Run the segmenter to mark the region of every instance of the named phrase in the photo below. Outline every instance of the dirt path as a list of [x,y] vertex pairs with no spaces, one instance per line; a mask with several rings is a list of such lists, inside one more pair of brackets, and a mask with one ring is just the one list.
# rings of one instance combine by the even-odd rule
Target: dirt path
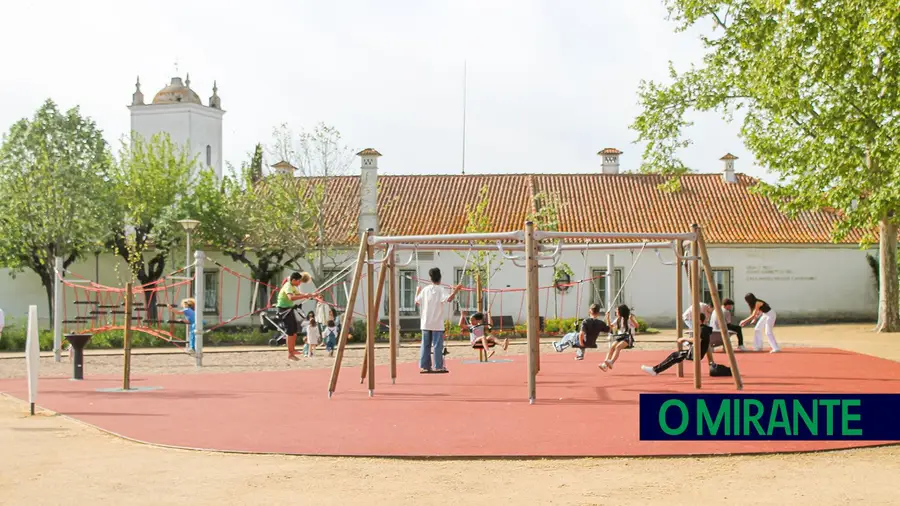
[[[502,460],[485,461],[463,460],[438,461],[237,455],[169,450],[124,441],[64,417],[44,413],[36,417],[25,416],[25,403],[0,395],[0,504],[79,504],[296,504],[335,505],[507,504],[642,505],[657,502],[667,504],[756,504],[835,505],[861,501],[868,505],[900,504],[896,480],[900,473],[900,446],[815,454],[738,457],[650,459]],[[783,345],[827,345],[900,360],[900,338],[871,335],[863,325],[846,326],[784,327],[777,334]],[[299,422],[296,437],[315,437],[314,425],[308,434]],[[245,363],[234,367],[251,367],[249,356],[269,353],[243,354]],[[415,358],[415,349],[405,350],[404,359]],[[357,364],[359,356],[347,359]]]

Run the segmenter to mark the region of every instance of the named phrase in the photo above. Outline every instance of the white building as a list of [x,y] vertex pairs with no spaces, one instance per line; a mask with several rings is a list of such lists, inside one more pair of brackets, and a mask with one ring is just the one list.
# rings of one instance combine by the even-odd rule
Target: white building
[[[342,176],[329,180],[328,241],[346,245],[346,255],[335,264],[354,259],[358,241],[348,231],[372,228],[382,235],[415,235],[463,233],[466,204],[475,203],[483,186],[489,189],[488,215],[495,231],[521,230],[540,193],[556,193],[563,204],[559,218],[561,231],[658,232],[687,232],[693,222],[703,227],[720,296],[737,300],[737,315],[746,315],[743,293],[752,292],[776,308],[781,322],[874,320],[877,311],[877,295],[873,273],[858,245],[859,234],[850,234],[842,243],[831,243],[831,231],[838,218],[830,212],[805,213],[792,219],[779,212],[771,202],[750,191],[757,181],[735,171],[735,156],[725,155],[723,172],[684,175],[681,190],[671,194],[659,189],[662,176],[619,173],[622,152],[610,147],[599,152],[603,161],[595,174],[425,175],[379,175],[379,153],[373,149],[361,150],[360,176]],[[154,97],[152,104],[145,104],[138,84],[130,109],[133,129],[146,137],[164,130],[222,175],[222,109],[215,85],[207,107],[189,85],[176,77]],[[676,315],[674,266],[665,264],[674,258],[671,250],[614,250],[614,292],[639,315],[655,326],[673,325]],[[223,271],[222,267],[247,275],[247,270],[217,252],[209,252],[205,272],[207,327],[245,313],[251,308],[251,284]],[[440,267],[448,284],[461,279],[466,247],[459,252],[422,252],[400,274],[400,304],[404,327],[416,327],[417,312],[413,300],[415,278],[426,279],[428,268]],[[29,304],[38,304],[43,321],[49,317],[46,295],[37,276],[27,271],[12,278],[0,270],[0,304],[9,319],[23,321]],[[540,313],[548,318],[568,318],[584,314],[589,303],[607,301],[605,283],[598,281],[561,290],[551,287],[540,292]],[[68,268],[73,273],[105,285],[123,286],[129,271],[121,259],[108,253],[82,260]],[[587,254],[564,251],[562,260],[574,273],[574,281],[606,273],[608,252],[595,243]],[[487,302],[493,315],[523,321],[522,291],[488,295]],[[495,271],[486,288],[524,288],[523,270],[495,256]],[[326,299],[342,307],[346,302],[344,283],[325,292]],[[180,268],[184,252],[173,252],[168,270]],[[553,285],[551,268],[540,272],[540,286]],[[66,303],[67,314],[78,314],[70,293]],[[250,318],[236,320],[234,324],[252,325]],[[355,311],[363,314],[364,302],[359,299]],[[709,301],[709,290],[703,281],[703,298]],[[168,297],[173,299],[187,296],[173,291]],[[409,260],[409,253],[401,253],[401,261]],[[385,318],[386,300],[379,315]],[[474,303],[463,297],[464,307]]]
[[175,143],[187,147],[196,158],[199,167],[212,167],[221,179],[224,164],[223,155],[222,131],[224,111],[221,107],[221,100],[217,93],[217,86],[214,81],[208,105],[204,106],[198,94],[190,88],[190,74],[183,83],[181,77],[173,77],[169,85],[157,92],[150,104],[145,104],[139,77],[136,83],[136,90],[129,108],[131,116],[131,131],[141,135],[147,139],[160,132],[167,132]]

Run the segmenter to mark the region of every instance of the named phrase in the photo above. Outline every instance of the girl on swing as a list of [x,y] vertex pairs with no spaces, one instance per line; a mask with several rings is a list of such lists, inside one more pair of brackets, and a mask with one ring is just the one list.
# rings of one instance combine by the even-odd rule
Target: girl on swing
[[598,366],[604,372],[612,369],[622,350],[633,347],[634,343],[634,334],[638,327],[637,321],[627,305],[623,304],[617,307],[615,322],[610,322],[610,316],[608,312],[605,320],[613,333],[614,341],[607,354],[606,360]]

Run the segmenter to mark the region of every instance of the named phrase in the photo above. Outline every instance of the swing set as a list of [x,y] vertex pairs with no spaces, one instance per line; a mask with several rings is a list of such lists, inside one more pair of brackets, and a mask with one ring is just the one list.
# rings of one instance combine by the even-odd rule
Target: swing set
[[[676,273],[676,337],[682,337],[684,330],[680,316],[683,308],[683,291],[682,266],[689,266],[691,302],[694,321],[700,321],[700,263],[709,286],[715,286],[709,259],[701,228],[695,224],[686,233],[638,233],[560,232],[536,230],[533,222],[525,222],[525,230],[491,233],[399,236],[377,236],[372,229],[362,233],[347,302],[348,309],[354,307],[365,274],[366,324],[366,340],[363,378],[368,377],[368,394],[374,397],[375,385],[374,348],[379,308],[386,278],[389,292],[389,311],[390,371],[392,383],[396,381],[396,364],[399,341],[398,267],[406,265],[416,258],[418,271],[418,252],[426,243],[431,251],[467,249],[464,273],[472,251],[498,251],[506,259],[525,270],[526,283],[522,305],[526,308],[528,400],[532,405],[536,400],[537,376],[540,372],[539,323],[539,294],[542,288],[538,282],[539,269],[553,267],[559,263],[563,251],[579,250],[585,253],[585,266],[592,242],[624,240],[644,241],[639,243],[603,243],[603,250],[641,249],[616,295],[607,300],[607,309],[611,310],[634,270],[641,253],[648,248],[657,250],[671,247],[675,254]],[[328,398],[332,397],[337,385],[352,318],[352,311],[346,311],[344,316],[328,388]],[[735,355],[729,339],[722,341],[728,356],[736,389],[741,390],[743,386]],[[719,321],[726,321],[718,292],[711,290],[711,298]],[[701,361],[694,361],[694,388],[701,389]],[[610,255],[606,278],[607,294],[612,293],[612,260]],[[407,264],[397,264],[396,255],[400,251],[413,251]],[[695,350],[700,348],[698,332],[694,337]],[[377,283],[374,275],[376,265],[381,265]],[[691,256],[685,256],[685,243],[690,246]],[[564,241],[589,241],[582,244]],[[677,375],[684,376],[680,365]],[[376,248],[382,256],[376,258]],[[555,245],[542,243],[555,241]]]

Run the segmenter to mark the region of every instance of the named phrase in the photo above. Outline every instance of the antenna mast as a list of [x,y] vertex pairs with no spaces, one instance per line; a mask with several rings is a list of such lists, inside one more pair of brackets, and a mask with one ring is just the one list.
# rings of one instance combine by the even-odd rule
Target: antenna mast
[[463,112],[462,135],[462,174],[465,175],[465,167],[466,129],[466,115],[467,83],[467,61],[464,60],[464,76],[463,99]]

